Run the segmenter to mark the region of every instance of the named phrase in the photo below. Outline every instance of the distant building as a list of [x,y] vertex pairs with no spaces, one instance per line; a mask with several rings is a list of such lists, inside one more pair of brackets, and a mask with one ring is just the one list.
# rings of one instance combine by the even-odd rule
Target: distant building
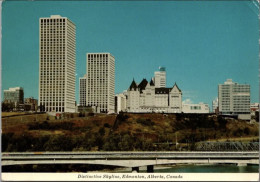
[[123,93],[119,93],[121,94],[117,94],[115,97],[115,109],[116,113],[118,113],[122,111],[122,112],[126,112],[126,92],[125,94]]
[[86,94],[86,105],[89,106],[95,106],[100,109],[100,112],[105,113],[114,113],[115,111],[114,101],[115,93],[115,59],[113,55],[109,53],[88,53],[87,56],[87,65]]
[[94,106],[77,106],[77,112],[82,113],[96,113],[96,107]]
[[216,99],[212,101],[212,112],[214,113],[218,113],[218,98],[216,98]]
[[86,103],[87,97],[87,79],[86,75],[83,77],[79,78],[79,105],[81,106],[85,106],[88,104]]
[[159,67],[159,71],[155,71],[154,73],[154,77],[153,80],[156,88],[165,88],[166,86],[166,68],[164,67]]
[[16,105],[17,106],[24,103],[24,91],[22,87],[16,87],[14,88],[9,88],[8,90],[4,90],[4,103],[12,103]]
[[248,84],[240,84],[233,82],[232,83],[232,79],[227,79],[227,81],[223,84],[219,84],[218,87],[218,93],[219,111],[221,115],[229,115],[238,116],[239,119],[248,120],[252,119],[251,118],[250,113],[250,85]]
[[182,107],[182,112],[185,113],[208,113],[210,112],[209,105],[204,103],[200,103],[198,104],[183,104]]
[[38,100],[33,98],[34,97],[29,97],[31,98],[25,98],[24,100],[25,110],[33,111],[37,111],[38,109]]
[[255,116],[256,112],[259,112],[259,103],[251,103],[250,106],[250,111],[252,116]]
[[152,79],[149,83],[146,79],[143,79],[140,84],[138,84],[133,80],[128,90],[127,91],[127,111],[130,112],[155,112],[176,113],[180,113],[182,110],[182,93],[176,83],[175,84],[172,88],[158,88],[157,89]]
[[74,23],[66,17],[62,17],[59,15],[53,15],[50,17],[40,18],[39,22],[40,26],[39,35],[40,36],[39,43],[39,55],[40,53],[39,62],[39,103],[41,111],[52,112],[75,112],[75,83],[76,75],[75,77],[76,53],[76,37],[75,35],[76,27]]

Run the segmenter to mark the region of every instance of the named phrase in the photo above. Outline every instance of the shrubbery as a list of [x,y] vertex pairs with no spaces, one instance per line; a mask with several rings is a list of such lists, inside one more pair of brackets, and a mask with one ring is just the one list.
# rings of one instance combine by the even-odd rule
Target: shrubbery
[[152,120],[151,122],[151,119],[138,118],[136,121],[136,122],[146,126],[153,126],[155,124]]
[[71,122],[64,121],[62,122],[51,122],[51,123],[47,121],[42,122],[31,123],[28,125],[28,129],[31,130],[59,130],[57,129],[64,130],[70,130],[72,129],[74,124]]
[[[174,117],[159,122],[165,122],[167,125],[157,123],[156,119],[151,117],[153,119],[145,118],[143,114],[139,118],[133,117],[128,120],[131,114],[119,113],[112,128],[111,121],[93,117],[90,124],[84,125],[83,118],[79,123],[65,120],[61,121],[55,121],[33,122],[26,124],[29,129],[22,132],[12,133],[2,133],[2,152],[44,151],[88,151],[92,150],[109,151],[131,151],[135,150],[139,151],[160,150],[171,150],[175,147],[168,145],[175,143],[176,139],[178,143],[189,145],[188,149],[192,149],[195,143],[212,139],[215,140],[222,138],[228,138],[244,136],[258,136],[258,131],[257,127],[235,120],[229,120],[220,117],[216,118],[209,117],[206,115],[189,115],[177,114],[176,118],[180,119],[175,121]],[[168,127],[163,128],[164,125]]]

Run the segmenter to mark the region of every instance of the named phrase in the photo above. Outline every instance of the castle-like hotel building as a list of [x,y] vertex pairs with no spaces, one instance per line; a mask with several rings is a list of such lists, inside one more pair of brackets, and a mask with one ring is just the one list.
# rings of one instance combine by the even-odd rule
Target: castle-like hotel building
[[[138,84],[133,80],[130,86],[127,91],[126,95],[127,109],[128,112],[154,112],[177,113],[182,113],[182,92],[179,88],[176,83],[170,88],[162,87],[167,84],[165,83],[167,79],[162,77],[166,77],[165,68],[159,68],[164,73],[160,74],[160,79],[152,79],[149,83],[145,78]],[[155,78],[158,73],[159,72],[155,72]],[[164,83],[160,83],[161,80]]]

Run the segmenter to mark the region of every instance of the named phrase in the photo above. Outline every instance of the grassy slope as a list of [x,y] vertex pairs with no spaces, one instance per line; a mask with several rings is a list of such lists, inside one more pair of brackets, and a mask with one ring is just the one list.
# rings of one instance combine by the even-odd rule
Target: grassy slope
[[[249,141],[258,138],[258,123],[252,125],[243,121],[231,120],[225,120],[224,127],[216,116],[211,117],[205,116],[190,115],[160,114],[125,114],[123,118],[117,120],[117,126],[113,128],[117,115],[100,115],[84,117],[78,117],[60,120],[54,120],[54,118],[48,118],[45,113],[40,115],[19,116],[8,118],[2,118],[2,129],[4,136],[4,150],[9,151],[18,151],[50,150],[60,150],[54,147],[58,144],[65,142],[69,140],[67,145],[72,145],[65,150],[98,150],[97,144],[100,148],[105,142],[114,142],[108,140],[113,136],[120,136],[120,141],[125,136],[125,140],[130,140],[141,139],[155,143],[175,142],[177,137],[178,143],[205,141],[209,140],[212,141],[240,140],[245,140]],[[25,140],[30,140],[22,145],[21,143]],[[35,147],[38,143],[42,146]],[[44,146],[46,148],[40,148]]]

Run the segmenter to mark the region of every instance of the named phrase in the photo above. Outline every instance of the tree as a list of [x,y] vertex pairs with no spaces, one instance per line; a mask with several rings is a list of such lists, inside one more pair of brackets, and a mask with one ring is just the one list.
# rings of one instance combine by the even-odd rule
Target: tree
[[104,137],[105,131],[104,127],[103,127],[99,129],[99,133],[102,137],[103,135]]
[[227,120],[220,116],[218,116],[217,119],[219,124],[219,128],[222,129],[226,129]]
[[2,111],[5,112],[9,112],[13,110],[15,106],[14,107],[14,103],[10,102],[12,103],[8,103],[2,102]]
[[255,114],[256,122],[259,122],[259,111],[256,111]]
[[49,140],[46,142],[44,146],[46,152],[47,151],[72,151],[75,146],[73,146],[73,143],[71,137],[68,137],[64,135],[55,135],[51,136]]
[[119,150],[124,151],[134,150],[133,149],[133,139],[130,135],[126,134],[122,136],[121,140],[118,145],[119,146]]

